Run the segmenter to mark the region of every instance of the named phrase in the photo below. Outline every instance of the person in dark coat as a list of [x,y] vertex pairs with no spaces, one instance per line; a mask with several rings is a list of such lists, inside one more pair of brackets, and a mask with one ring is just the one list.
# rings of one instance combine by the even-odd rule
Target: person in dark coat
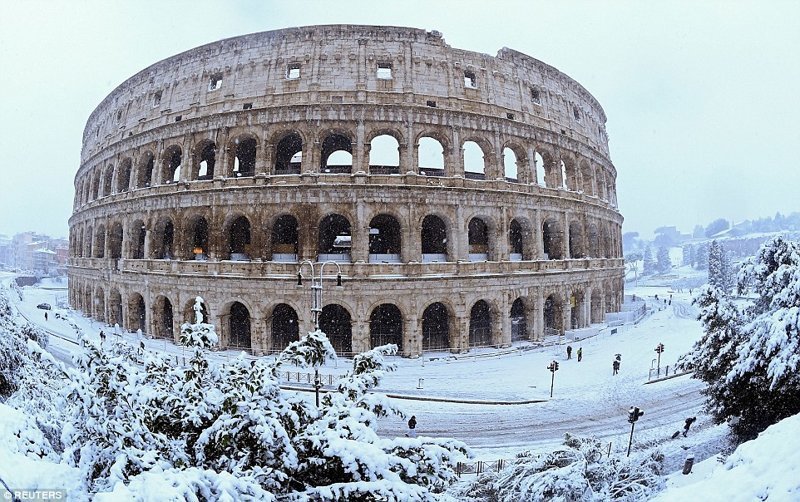
[[580,362],[581,362],[582,358],[582,347],[579,347],[577,350],[577,361]]
[[620,361],[616,359],[615,359],[612,364],[613,371],[613,375],[617,375],[620,367]]
[[567,345],[566,349],[567,357],[568,360],[571,359],[572,349],[571,345]]
[[408,422],[408,426],[409,430],[407,434],[408,437],[412,437],[412,438],[416,437],[416,432],[415,428],[417,423],[416,418],[413,414]]
[[690,417],[685,420],[685,422],[683,436],[686,437],[689,430],[692,424],[696,421],[696,417]]

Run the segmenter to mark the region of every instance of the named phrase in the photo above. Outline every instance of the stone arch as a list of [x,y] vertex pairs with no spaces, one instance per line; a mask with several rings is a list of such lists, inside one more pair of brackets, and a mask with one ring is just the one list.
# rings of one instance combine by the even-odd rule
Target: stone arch
[[271,231],[271,245],[272,249],[271,260],[282,262],[297,262],[299,247],[299,225],[297,220],[292,214],[282,214],[275,219]]
[[345,132],[335,131],[329,131],[321,143],[320,172],[333,174],[340,173],[348,173],[352,172],[353,158],[353,149],[351,135]]
[[511,341],[514,342],[526,340],[530,338],[528,333],[527,318],[527,310],[525,302],[522,297],[519,297],[514,300],[510,309],[511,337]]
[[94,246],[93,237],[93,229],[91,225],[86,227],[86,234],[84,242],[84,251],[82,255],[86,257],[93,257],[93,244]]
[[255,175],[255,167],[258,154],[258,139],[256,135],[252,133],[243,133],[236,136],[230,141],[228,146],[229,150],[232,154],[229,163],[231,165],[226,168],[226,176],[235,178],[242,177],[251,177]]
[[502,151],[504,178],[508,181],[516,182],[520,179],[519,167],[521,166],[521,162],[519,161],[517,153],[511,147],[505,146]]
[[369,225],[369,262],[374,263],[388,262],[397,263],[401,262],[402,232],[401,226],[397,218],[390,214],[382,213],[372,218]]
[[542,234],[543,252],[545,259],[558,260],[563,259],[563,231],[558,221],[554,218],[546,218],[542,224]]
[[170,260],[175,258],[174,249],[175,228],[172,219],[168,216],[163,216],[157,220],[153,230],[151,253],[152,259],[165,259]]
[[564,306],[561,296],[555,292],[545,298],[542,315],[543,319],[544,332],[545,336],[550,336],[564,333],[563,318],[563,310]]
[[106,321],[105,308],[106,305],[104,289],[98,285],[94,290],[94,295],[92,305],[92,316],[99,321],[104,322]]
[[351,236],[351,224],[348,218],[340,214],[332,213],[323,217],[318,226],[318,261],[335,260],[333,261],[350,262]]
[[598,229],[597,224],[592,223],[587,226],[587,236],[588,250],[587,248],[588,257],[593,258],[597,258],[601,257],[600,245],[600,241]]
[[296,131],[283,131],[280,136],[276,136],[275,149],[275,157],[274,174],[278,175],[287,174],[300,174],[303,160],[302,156],[304,140],[301,134]]
[[191,180],[208,180],[213,179],[215,172],[217,150],[217,146],[215,142],[209,139],[205,139],[198,142],[194,148],[193,153],[194,162],[192,167]]
[[333,303],[324,306],[319,319],[320,330],[324,332],[328,337],[337,355],[346,357],[353,355],[352,344],[352,318],[350,313],[344,306]]
[[579,181],[579,176],[578,167],[575,159],[571,156],[564,156],[562,158],[564,181],[564,189],[572,191],[578,191],[582,190],[582,186]]
[[403,135],[399,132],[393,129],[382,128],[372,131],[368,137],[367,142],[369,146],[369,172],[373,174],[398,174],[400,163],[400,145],[403,139]]
[[[197,322],[196,315],[194,308],[196,302],[197,296],[193,297],[184,304],[183,313],[183,320],[187,323],[194,324]],[[201,297],[200,307],[200,311],[203,317],[202,323],[212,324],[207,303]]]
[[95,174],[92,177],[92,181],[91,185],[92,185],[91,191],[92,195],[92,200],[97,200],[100,196],[100,172],[99,168],[95,170]]
[[153,175],[153,171],[155,166],[155,161],[153,153],[148,150],[143,153],[139,161],[136,176],[136,188],[145,188],[150,186]]
[[569,250],[570,258],[583,258],[586,256],[586,252],[584,242],[583,225],[580,221],[574,220],[569,223]]
[[132,161],[130,157],[125,157],[121,162],[118,170],[117,179],[117,193],[127,192],[130,187],[131,178],[132,170]]
[[171,145],[164,150],[162,157],[161,175],[159,177],[160,184],[166,184],[176,182],[180,179],[183,159],[183,151],[181,147],[177,145]]
[[102,196],[108,196],[112,194],[114,170],[114,165],[108,165],[105,170],[103,177]]
[[449,229],[445,219],[438,215],[434,214],[428,214],[423,219],[421,223],[420,235],[421,249],[423,262],[448,261],[450,245],[449,241]]
[[469,331],[469,346],[474,347],[489,346],[493,344],[493,325],[492,310],[489,303],[485,300],[477,300],[470,310]]
[[560,163],[556,163],[555,156],[550,151],[537,149],[537,153],[541,159],[542,163],[542,174],[544,182],[543,186],[550,188],[558,188],[563,186],[562,176]]
[[397,345],[399,354],[403,352],[403,317],[399,308],[395,305],[391,303],[384,303],[374,308],[371,313],[369,326],[370,332],[370,347],[372,348],[391,343]]
[[585,292],[582,288],[576,287],[570,294],[569,298],[571,307],[570,312],[570,324],[569,329],[579,329],[586,326],[586,322],[584,310],[586,297]]
[[299,340],[299,320],[295,309],[291,306],[285,303],[280,303],[275,306],[270,317],[272,350],[274,352],[279,352],[287,348],[290,343]]
[[601,291],[599,287],[593,287],[590,298],[590,323],[600,323],[604,322],[605,313],[603,308]]
[[144,333],[147,333],[147,310],[143,296],[137,292],[133,292],[128,297],[128,320],[127,325],[130,331],[135,332],[140,330]]
[[509,261],[520,261],[526,259],[530,259],[529,257],[525,257],[525,231],[519,219],[515,218],[510,221],[508,237],[509,241]]
[[422,351],[442,351],[449,350],[453,345],[450,338],[450,326],[455,324],[455,316],[452,310],[446,303],[440,302],[433,302],[423,310],[421,325],[422,325]]
[[251,317],[250,310],[245,304],[240,301],[231,301],[223,307],[223,315],[226,340],[226,347],[230,348],[250,351],[252,348],[251,325]]
[[463,142],[462,146],[463,160],[463,166],[465,177],[472,179],[485,179],[486,167],[486,150],[474,138]]
[[237,261],[248,261],[253,256],[251,242],[252,244],[251,225],[250,219],[246,215],[240,214],[236,214],[229,217],[224,227],[224,234],[226,237],[226,248],[225,259]]
[[440,138],[429,135],[419,136],[416,144],[418,164],[417,166],[418,172],[431,176],[440,176],[444,175],[445,169],[445,147]]
[[202,261],[208,259],[210,233],[209,224],[207,218],[201,214],[193,214],[187,218],[185,227],[186,231],[186,241],[189,252],[187,259],[199,260]]
[[470,261],[486,261],[490,259],[490,230],[484,218],[478,217],[474,217],[469,220],[468,227],[468,252]]
[[128,257],[137,260],[144,259],[145,255],[144,253],[145,241],[147,238],[147,229],[144,225],[144,221],[137,219],[132,223],[128,232],[130,243],[130,247],[128,253]]
[[100,224],[95,232],[95,240],[93,246],[93,258],[105,258],[105,243],[106,235],[105,226],[102,224]]
[[122,250],[124,237],[123,232],[123,225],[119,222],[114,222],[111,226],[108,237],[109,241],[109,252],[110,254],[109,258],[114,259],[118,259],[122,258]]
[[172,302],[165,295],[159,295],[153,303],[154,335],[156,338],[174,339],[174,315]]
[[119,289],[115,288],[112,288],[109,293],[108,304],[109,321],[108,323],[113,326],[116,325],[124,326],[122,298]]

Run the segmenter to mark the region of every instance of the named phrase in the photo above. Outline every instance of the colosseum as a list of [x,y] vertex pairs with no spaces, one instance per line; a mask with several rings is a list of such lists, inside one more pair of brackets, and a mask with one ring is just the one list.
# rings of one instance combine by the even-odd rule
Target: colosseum
[[337,352],[346,356],[388,342],[397,343],[401,355],[414,357],[429,351],[463,352],[479,346],[503,346],[601,322],[622,304],[624,267],[621,255],[621,215],[616,206],[616,171],[610,159],[603,107],[577,82],[553,67],[506,47],[493,56],[450,47],[439,32],[397,27],[327,25],[284,29],[241,36],[204,45],[153,64],[122,83],[95,108],[85,126],[70,229],[69,299],[72,306],[100,321],[157,337],[177,338],[182,322],[192,319],[195,297],[203,297],[203,309],[220,334],[221,346],[265,355],[280,349],[314,326],[315,313]]

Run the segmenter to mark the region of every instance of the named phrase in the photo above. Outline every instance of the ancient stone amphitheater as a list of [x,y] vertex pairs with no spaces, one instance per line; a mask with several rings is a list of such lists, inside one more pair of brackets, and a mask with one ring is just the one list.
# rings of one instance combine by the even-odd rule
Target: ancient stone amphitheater
[[[207,44],[156,63],[123,82],[99,104],[86,123],[70,228],[69,298],[72,306],[103,322],[160,337],[178,337],[180,323],[193,318],[194,297],[203,296],[205,313],[216,326],[223,345],[263,354],[280,349],[313,326],[313,291],[321,292],[319,322],[339,353],[348,354],[393,341],[407,357],[434,350],[465,351],[477,346],[502,346],[604,321],[605,313],[619,310],[623,296],[622,217],[616,207],[615,168],[610,160],[603,108],[580,84],[551,66],[506,47],[493,56],[450,47],[438,32],[396,27],[336,25],[293,28],[242,36]],[[312,290],[322,274],[322,290]]]

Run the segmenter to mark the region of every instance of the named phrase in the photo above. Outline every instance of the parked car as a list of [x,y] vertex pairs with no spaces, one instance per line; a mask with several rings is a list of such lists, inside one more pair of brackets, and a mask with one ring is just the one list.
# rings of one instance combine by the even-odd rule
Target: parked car
[[41,303],[37,305],[37,308],[45,310],[51,310],[52,306],[48,303]]

